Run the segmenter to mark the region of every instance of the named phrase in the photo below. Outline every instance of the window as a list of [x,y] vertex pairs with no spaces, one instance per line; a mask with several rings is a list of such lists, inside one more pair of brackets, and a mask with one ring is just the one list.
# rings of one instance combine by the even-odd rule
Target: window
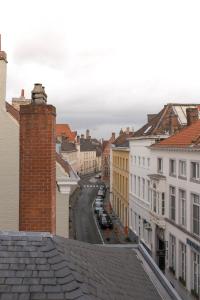
[[170,194],[169,192],[170,196],[170,219],[174,221],[175,221],[175,204],[176,200],[175,193],[176,192],[175,187],[170,186],[170,192],[169,190]]
[[140,198],[140,177],[138,177],[138,195]]
[[136,165],[136,156],[134,156],[134,162]]
[[175,176],[176,174],[176,161],[172,159],[170,159],[169,162],[169,175],[171,176]]
[[145,165],[145,157],[142,158],[143,164],[144,167]]
[[147,198],[148,202],[150,202],[150,197],[151,193],[150,186],[150,180],[147,180],[147,188],[148,200]]
[[172,272],[175,274],[176,268],[176,240],[175,236],[174,236],[170,234],[170,244],[169,242],[170,250],[169,265]]
[[162,192],[162,215],[166,214],[165,213],[165,194],[166,193]]
[[136,195],[136,175],[134,175],[134,192]]
[[184,190],[180,189],[179,190],[179,215],[180,213],[179,221],[180,225],[185,226],[186,226],[186,192]]
[[200,163],[198,162],[191,162],[191,179],[200,180]]
[[186,245],[181,242],[179,244],[179,249],[180,257],[179,255],[180,261],[180,273],[179,275],[181,279],[185,282],[186,282]]
[[200,257],[196,252],[192,252],[192,289],[195,294],[199,295],[199,283],[200,277],[199,279],[200,269]]
[[162,158],[158,158],[157,161],[157,167],[158,173],[162,173],[163,171],[163,162]]
[[150,158],[147,158],[147,165],[149,169],[150,167]]
[[193,222],[193,233],[197,235],[200,235],[200,199],[199,195],[195,194],[191,194],[193,209],[192,208],[193,218],[192,216]]
[[145,180],[146,179],[142,178],[142,197],[144,200],[145,196]]
[[141,160],[140,155],[138,158],[138,163],[140,167]]
[[182,177],[186,177],[186,161],[184,161],[180,160],[179,163],[179,176]]

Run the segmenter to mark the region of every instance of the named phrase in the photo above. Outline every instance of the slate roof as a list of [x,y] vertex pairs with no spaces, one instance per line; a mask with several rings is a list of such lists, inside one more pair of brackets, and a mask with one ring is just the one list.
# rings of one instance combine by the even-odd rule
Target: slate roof
[[0,232],[0,300],[52,299],[56,300],[61,299],[81,299],[86,300],[93,299],[110,300],[108,299],[119,300],[161,300],[161,298],[144,270],[134,251],[126,248],[116,248],[88,244],[51,235],[47,233],[16,232],[14,233]]
[[128,137],[129,138],[134,137],[134,133],[132,132],[126,133],[128,132],[124,132],[120,134],[113,143],[116,147],[128,147],[129,145]]
[[80,150],[81,152],[90,151],[96,151],[96,145],[93,144],[90,140],[84,139],[81,138],[80,141]]
[[178,133],[162,141],[152,145],[151,147],[152,149],[157,148],[187,148],[187,147],[191,149],[200,149],[200,120],[198,120],[191,124],[191,125],[184,128]]
[[75,143],[67,141],[68,140],[63,140],[61,144],[61,151],[70,152],[77,151]]

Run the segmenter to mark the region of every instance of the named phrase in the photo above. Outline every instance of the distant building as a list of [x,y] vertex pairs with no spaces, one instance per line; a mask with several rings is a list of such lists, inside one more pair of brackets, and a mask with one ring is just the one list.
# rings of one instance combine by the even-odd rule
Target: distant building
[[127,130],[119,135],[119,137],[113,142],[111,150],[110,163],[110,189],[111,201],[112,207],[114,211],[119,217],[124,227],[129,227],[129,143],[128,138],[133,137],[133,132],[129,132],[129,127]]
[[110,139],[108,140],[104,140],[102,143],[102,161],[101,165],[102,169],[101,173],[102,175],[102,180],[103,180],[108,183],[109,183],[110,179],[110,156],[111,146],[115,139],[115,133],[112,133],[112,135]]
[[76,134],[77,134],[75,131],[71,131],[71,129],[69,125],[67,124],[56,124],[56,138],[60,141],[62,141],[62,139],[66,139],[70,142],[75,142],[76,138]]
[[21,92],[21,96],[18,98],[12,98],[12,105],[15,109],[19,111],[20,110],[20,106],[22,105],[26,105],[31,103],[31,99],[27,99],[25,98],[24,89],[22,89]]

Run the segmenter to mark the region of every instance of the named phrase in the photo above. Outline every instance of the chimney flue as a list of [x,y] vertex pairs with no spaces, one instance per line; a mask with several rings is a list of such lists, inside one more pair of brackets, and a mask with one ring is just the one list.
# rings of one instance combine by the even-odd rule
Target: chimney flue
[[187,122],[187,126],[191,125],[191,124],[199,119],[199,112],[197,107],[195,108],[187,108],[186,110]]
[[45,92],[45,88],[39,83],[35,83],[34,88],[32,91],[32,104],[41,104],[45,105],[47,102],[47,96]]

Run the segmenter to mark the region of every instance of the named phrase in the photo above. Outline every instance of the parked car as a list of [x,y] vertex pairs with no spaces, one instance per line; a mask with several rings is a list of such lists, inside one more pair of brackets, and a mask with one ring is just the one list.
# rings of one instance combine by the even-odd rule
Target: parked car
[[103,190],[99,190],[97,194],[97,196],[105,197],[105,192]]
[[103,206],[104,205],[98,205],[100,206],[95,206],[94,211],[96,214],[97,214],[99,210],[102,210]]
[[103,229],[110,228],[108,229],[113,229],[113,224],[111,219],[109,215],[102,215],[101,217],[100,215],[99,221],[100,227]]
[[105,215],[107,215],[107,212],[106,211],[103,207],[101,208],[97,211],[97,219],[100,220],[100,216]]
[[95,175],[96,180],[97,179],[100,179],[102,177],[100,176],[102,175],[99,174]]

